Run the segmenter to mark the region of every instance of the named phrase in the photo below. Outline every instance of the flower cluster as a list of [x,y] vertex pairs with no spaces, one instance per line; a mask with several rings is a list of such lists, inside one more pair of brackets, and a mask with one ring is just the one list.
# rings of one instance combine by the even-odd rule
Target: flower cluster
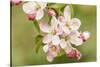
[[47,60],[50,62],[52,62],[54,59],[56,57],[63,51],[69,59],[70,58],[77,58],[75,59],[80,60],[81,56],[82,56],[79,50],[78,50],[74,47],[73,46],[73,45],[78,46],[83,44],[83,42],[84,42],[90,37],[90,33],[87,31],[83,32],[79,32],[79,29],[81,25],[81,23],[80,19],[76,18],[71,18],[71,10],[70,6],[66,5],[64,8],[63,12],[63,16],[56,16],[57,13],[56,13],[54,9],[50,8],[48,10],[47,5],[49,3],[41,2],[25,2],[23,5],[23,10],[26,14],[29,20],[40,20],[44,17],[45,13],[46,10],[48,14],[48,17],[51,17],[51,21],[49,23],[45,21],[42,20],[43,21],[39,21],[39,26],[41,31],[44,33],[43,38],[43,44],[44,42],[43,50],[46,54],[47,56]]
[[49,24],[46,23],[48,22],[41,22],[39,26],[40,26],[41,31],[42,31],[47,34],[44,35],[43,42],[45,45],[43,48],[44,51],[47,55],[47,60],[50,62],[52,62],[55,57],[57,57],[58,53],[59,54],[63,49],[68,58],[77,58],[77,60],[80,60],[81,56],[82,56],[80,52],[75,48],[72,46],[72,44],[76,46],[82,45],[83,42],[87,40],[90,36],[90,33],[86,31],[84,32],[79,32],[78,30],[81,24],[81,21],[77,18],[72,18],[71,20],[71,14],[69,5],[68,7],[67,5],[64,9],[64,16],[58,16],[58,18],[57,18],[54,16],[52,16],[51,22],[50,26]]

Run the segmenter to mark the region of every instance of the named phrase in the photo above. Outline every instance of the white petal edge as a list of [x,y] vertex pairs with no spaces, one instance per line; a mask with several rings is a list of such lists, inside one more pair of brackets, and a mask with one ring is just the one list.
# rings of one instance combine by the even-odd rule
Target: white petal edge
[[65,52],[68,53],[74,48],[72,47],[70,41],[66,41],[66,45],[67,45],[65,49]]
[[47,44],[43,46],[43,50],[46,54],[47,53],[49,49],[49,45]]
[[44,14],[44,10],[40,9],[39,9],[36,14],[36,20],[39,20],[43,18]]
[[59,45],[60,44],[60,40],[59,36],[55,35],[53,36],[52,37],[52,41],[53,45]]
[[70,6],[66,6],[64,9],[64,17],[65,17],[67,21],[69,21],[71,17],[71,10]]
[[57,25],[58,25],[58,21],[56,17],[54,15],[51,20],[51,27],[52,29],[56,29]]
[[73,30],[70,32],[70,37],[72,38],[81,36],[80,35],[80,34],[77,30]]
[[70,41],[71,43],[77,46],[82,45],[83,42],[82,39],[81,39],[77,37],[73,37],[75,38],[71,38]]
[[62,26],[63,31],[67,34],[66,35],[70,34],[70,29],[69,31],[68,27],[64,26]]
[[42,9],[44,9],[47,5],[47,3],[45,2],[37,2],[38,4],[41,8]]
[[46,34],[48,35],[45,35],[43,39],[43,43],[50,43],[52,40],[52,35],[50,34]]
[[47,55],[47,58],[48,62],[52,62],[54,58],[54,57]]
[[39,25],[41,31],[46,33],[50,33],[50,26],[45,22],[40,22]]
[[62,38],[60,42],[60,46],[62,49],[66,49],[67,45],[65,40],[63,39]]
[[63,33],[62,27],[58,24],[56,30],[56,35],[62,35]]
[[26,2],[28,3],[24,3],[22,9],[23,7],[23,11],[27,14],[32,14],[36,13],[36,3],[34,2]]
[[70,24],[70,28],[73,30],[78,30],[81,24],[81,21],[77,18],[73,18],[72,20],[71,18]]

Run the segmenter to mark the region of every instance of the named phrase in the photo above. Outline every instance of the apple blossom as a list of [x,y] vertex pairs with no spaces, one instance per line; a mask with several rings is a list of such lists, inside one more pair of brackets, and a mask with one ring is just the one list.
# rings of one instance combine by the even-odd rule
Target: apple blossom
[[45,34],[46,32],[46,34],[43,39],[43,43],[46,43],[44,44],[52,42],[54,45],[58,45],[60,42],[59,36],[57,35],[56,34],[56,30],[55,30],[57,26],[57,22],[58,23],[56,18],[54,17],[52,17],[51,22],[51,26],[45,22],[40,22],[39,27],[40,25],[41,32],[42,30]]
[[43,47],[44,52],[47,54],[47,60],[50,62],[52,62],[56,56],[57,56],[60,51],[60,47],[58,45],[54,45],[51,43],[47,44]]
[[[43,36],[42,41],[44,45],[43,48],[43,50],[46,54],[46,59],[50,62],[52,62],[53,61],[55,57],[57,57],[59,53],[63,50],[63,51],[66,55],[66,56],[71,59],[73,58],[77,58],[75,59],[80,60],[82,56],[82,55],[79,50],[73,47],[73,45],[77,47],[78,46],[82,45],[88,38],[89,40],[90,34],[91,33],[87,31],[83,32],[80,32],[78,31],[81,25],[81,23],[80,19],[76,18],[72,18],[71,15],[71,10],[70,6],[65,6],[65,7],[63,11],[63,16],[59,16],[59,12],[58,15],[56,15],[56,11],[58,12],[61,10],[58,11],[57,11],[58,9],[60,7],[54,8],[49,6],[49,4],[47,5],[47,3],[43,2],[39,2],[27,1],[22,3],[23,5],[22,7],[24,12],[25,12],[29,20],[33,21],[34,20],[39,20],[38,22],[40,30],[44,33],[42,34],[41,34],[39,30],[39,35],[44,35]],[[43,16],[47,13],[44,12],[47,11],[48,16],[51,16],[49,24],[48,22],[45,22],[45,17]],[[23,1],[19,0],[11,0],[11,4],[13,4],[17,5],[21,3]],[[47,7],[49,8],[47,10],[46,6]],[[62,8],[60,8],[61,9],[62,12]],[[52,5],[51,3],[50,5]]]
[[42,19],[42,18],[44,15],[44,10],[47,4],[48,3],[40,2],[35,2],[29,1],[31,2],[27,2],[23,4],[23,10],[25,13],[31,15],[29,14],[34,14],[37,21],[38,20]]
[[57,17],[59,18],[57,19],[61,22],[59,23],[63,30],[69,29],[74,30],[78,30],[81,24],[81,21],[77,18],[72,18],[71,20],[71,10],[70,6],[66,6],[64,9],[64,16]]

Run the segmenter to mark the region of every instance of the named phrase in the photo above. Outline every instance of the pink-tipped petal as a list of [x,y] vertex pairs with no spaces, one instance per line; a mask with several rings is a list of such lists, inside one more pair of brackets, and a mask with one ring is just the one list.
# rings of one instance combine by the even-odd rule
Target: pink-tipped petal
[[60,40],[59,36],[55,35],[52,37],[52,41],[53,45],[59,45],[60,41]]
[[77,46],[82,45],[83,42],[81,38],[75,37],[73,38],[71,38],[70,41],[71,43]]
[[54,57],[48,55],[47,58],[48,62],[52,62],[54,59]]
[[62,27],[58,24],[56,30],[56,35],[62,35],[63,33]]
[[56,29],[58,24],[58,21],[56,17],[54,16],[52,16],[51,21],[51,27],[52,29]]
[[64,9],[64,16],[69,23],[71,16],[71,11],[70,6],[66,6]]
[[72,30],[70,33],[70,37],[74,38],[75,37],[79,37],[80,35],[80,33],[76,30]]
[[61,25],[65,25],[67,21],[66,20],[64,16],[59,16],[58,19],[59,20]]
[[50,33],[50,26],[45,22],[40,22],[39,26],[41,31],[46,33]]
[[44,11],[41,9],[39,9],[36,14],[36,19],[38,20],[42,19],[44,15]]
[[35,14],[36,12],[36,3],[34,2],[27,2],[23,4],[23,11],[27,14]]
[[68,27],[64,26],[62,26],[62,28],[64,32],[65,34],[66,32],[66,35],[70,34],[70,31]]
[[67,48],[67,44],[65,40],[63,39],[62,38],[60,42],[60,46],[62,49],[66,49]]
[[78,30],[81,24],[81,21],[77,18],[73,18],[70,22],[70,28],[73,30]]
[[45,35],[43,39],[43,43],[50,43],[52,40],[52,35],[50,34],[46,34],[48,35]]
[[47,54],[47,60],[50,62],[52,62],[55,57],[57,56],[57,52],[53,50],[51,49],[53,48],[49,48],[49,50]]
[[70,42],[68,41],[66,41],[66,48],[64,49],[66,53],[69,53],[73,48]]

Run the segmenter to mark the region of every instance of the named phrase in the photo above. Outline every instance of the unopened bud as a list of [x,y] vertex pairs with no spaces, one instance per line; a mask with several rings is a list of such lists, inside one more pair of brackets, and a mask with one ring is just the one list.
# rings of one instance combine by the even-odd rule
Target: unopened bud
[[90,33],[86,31],[87,32],[84,32],[80,34],[80,38],[84,41],[85,41],[90,37]]
[[48,11],[48,15],[51,16],[55,16],[56,14],[54,10],[53,9],[49,9]]
[[35,20],[35,15],[33,14],[28,14],[28,19],[32,21]]
[[74,57],[75,57],[75,52],[76,51],[72,50],[71,51],[67,53],[67,57],[71,59]]

